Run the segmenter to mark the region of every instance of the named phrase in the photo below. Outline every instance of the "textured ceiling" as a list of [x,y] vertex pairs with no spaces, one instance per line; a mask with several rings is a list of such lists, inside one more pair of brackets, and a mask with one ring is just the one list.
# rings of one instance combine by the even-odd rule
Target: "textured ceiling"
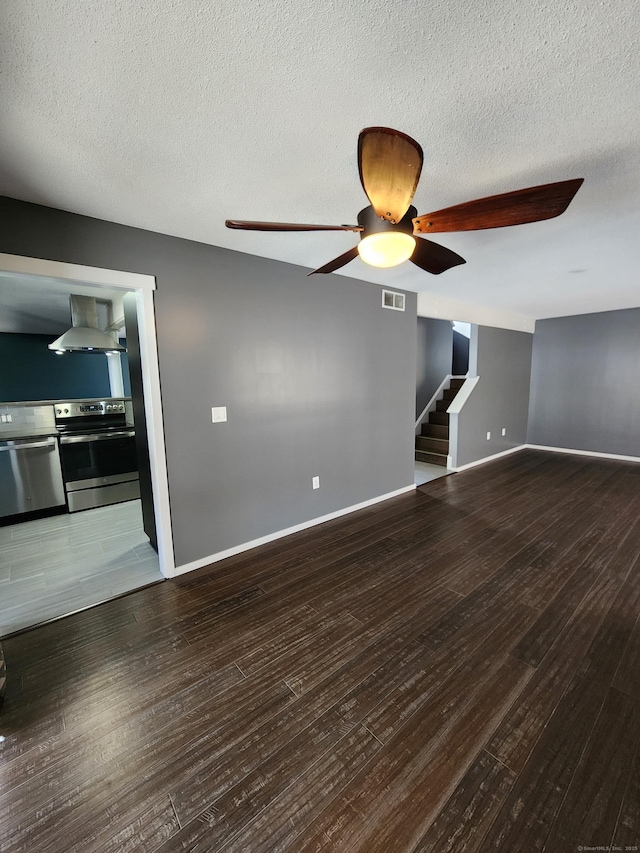
[[1,54],[0,194],[311,267],[320,265],[355,244],[349,233],[271,234],[228,231],[224,218],[331,223],[353,222],[367,202],[359,183],[356,159],[357,134],[364,125],[390,125],[419,140],[426,157],[415,203],[421,213],[483,196],[575,177],[586,181],[564,216],[546,222],[482,232],[438,235],[440,242],[466,257],[468,263],[436,278],[408,264],[378,272],[356,258],[341,274],[532,318],[640,306],[640,14],[635,0],[524,2],[509,0],[370,0],[365,4],[352,0],[258,0],[251,4],[168,0],[3,0],[0,10]]

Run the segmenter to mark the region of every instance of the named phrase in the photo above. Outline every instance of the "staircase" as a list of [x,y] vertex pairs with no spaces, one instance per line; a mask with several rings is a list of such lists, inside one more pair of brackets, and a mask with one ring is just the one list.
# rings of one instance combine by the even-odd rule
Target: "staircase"
[[421,425],[421,435],[416,436],[415,448],[415,460],[438,465],[446,467],[449,447],[449,416],[446,411],[464,383],[464,378],[453,378],[450,383],[450,387],[444,390],[442,399],[437,401],[435,411],[430,412],[428,422]]

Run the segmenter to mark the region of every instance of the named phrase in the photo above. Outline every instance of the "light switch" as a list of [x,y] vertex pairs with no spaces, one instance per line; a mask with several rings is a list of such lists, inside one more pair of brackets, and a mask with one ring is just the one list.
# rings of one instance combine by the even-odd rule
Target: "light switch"
[[227,409],[224,405],[223,407],[212,407],[212,422],[216,423],[227,422]]
[[314,490],[320,488],[320,480],[319,476],[314,476],[312,479],[312,487]]

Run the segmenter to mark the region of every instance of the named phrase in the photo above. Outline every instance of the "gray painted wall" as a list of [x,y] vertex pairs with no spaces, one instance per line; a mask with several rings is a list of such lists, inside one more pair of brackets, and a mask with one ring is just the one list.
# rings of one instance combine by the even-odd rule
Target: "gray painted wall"
[[[406,313],[382,309],[379,286],[335,275],[306,278],[308,269],[0,197],[0,252],[156,275],[155,303],[161,384],[175,555],[178,566],[412,484],[413,467],[416,343],[416,293],[406,293]],[[211,406],[228,406],[228,423],[211,424]],[[320,475],[321,489],[311,490],[311,477]]]
[[631,309],[537,321],[534,339],[528,441],[533,444],[627,455],[640,456],[640,386],[637,378],[640,373],[640,309]]
[[[457,433],[457,458],[455,463],[458,467],[526,443],[529,400],[529,387],[533,336],[527,333],[483,326],[473,326],[470,347],[470,375],[476,375],[481,378],[458,416]],[[506,428],[506,437],[501,435],[502,427]],[[491,438],[487,441],[486,432],[491,432]]]
[[452,370],[453,375],[458,376],[463,376],[467,374],[469,365],[469,356],[470,338],[459,332],[453,329],[453,347]]
[[453,348],[453,331],[451,322],[434,318],[417,317],[417,324],[416,393],[416,418],[420,415],[446,375],[451,373]]

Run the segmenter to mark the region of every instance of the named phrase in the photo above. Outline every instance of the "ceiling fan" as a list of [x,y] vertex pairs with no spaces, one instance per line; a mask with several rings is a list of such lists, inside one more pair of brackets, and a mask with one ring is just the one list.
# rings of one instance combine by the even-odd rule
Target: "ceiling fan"
[[356,225],[324,225],[226,220],[226,226],[233,229],[265,231],[351,231],[360,233],[360,243],[343,254],[310,273],[330,273],[344,266],[359,255],[366,262],[377,267],[391,267],[408,260],[429,273],[439,274],[466,261],[460,255],[441,245],[417,235],[432,233],[477,230],[521,224],[553,218],[564,212],[583,182],[582,178],[542,185],[478,199],[422,215],[411,204],[423,165],[423,152],[421,146],[409,136],[395,129],[383,127],[369,127],[360,131],[358,145],[358,162],[361,184],[371,204],[359,212]]

